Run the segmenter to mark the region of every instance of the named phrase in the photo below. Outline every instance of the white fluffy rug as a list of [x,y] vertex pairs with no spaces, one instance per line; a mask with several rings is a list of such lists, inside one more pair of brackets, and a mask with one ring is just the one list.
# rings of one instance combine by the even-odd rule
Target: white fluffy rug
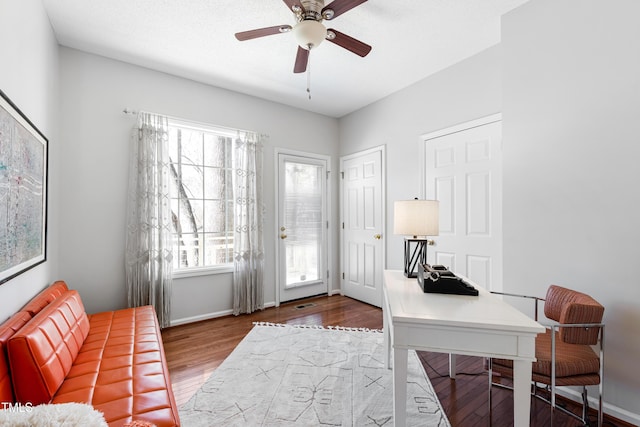
[[[383,335],[378,331],[337,328],[303,327],[268,324],[257,324],[193,397],[180,410],[182,426],[392,426],[392,371],[384,368]],[[450,426],[448,421],[415,352],[409,351],[408,396],[407,402],[408,426]]]
[[76,403],[65,403],[63,404],[46,404],[34,406],[21,406],[15,405],[11,407],[0,411],[0,426],[23,427],[108,427],[106,422],[102,413],[94,409],[91,405]]

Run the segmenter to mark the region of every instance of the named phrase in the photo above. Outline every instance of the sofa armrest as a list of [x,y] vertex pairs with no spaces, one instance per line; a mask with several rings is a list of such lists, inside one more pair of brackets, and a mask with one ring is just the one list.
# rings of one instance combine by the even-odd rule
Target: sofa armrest
[[27,311],[20,311],[12,316],[6,321],[0,325],[0,403],[5,402],[9,402],[14,403],[15,401],[11,377],[8,355],[8,342],[15,334],[18,331],[31,320],[32,316]]
[[65,379],[89,331],[89,322],[79,295],[76,291],[68,291],[43,309],[8,341],[8,353],[16,401],[22,403],[30,403],[34,405],[50,402],[53,396]]

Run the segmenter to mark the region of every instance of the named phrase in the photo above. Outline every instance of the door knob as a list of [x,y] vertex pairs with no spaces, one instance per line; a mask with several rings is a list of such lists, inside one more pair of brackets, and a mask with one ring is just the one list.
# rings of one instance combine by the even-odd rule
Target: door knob
[[287,235],[285,234],[281,234],[280,237],[282,239],[286,239],[287,237]]
[[377,240],[380,240],[381,239],[381,235],[380,234],[376,234],[375,236],[374,234],[374,238]]
[[283,225],[280,229],[280,230],[284,232],[286,229]]

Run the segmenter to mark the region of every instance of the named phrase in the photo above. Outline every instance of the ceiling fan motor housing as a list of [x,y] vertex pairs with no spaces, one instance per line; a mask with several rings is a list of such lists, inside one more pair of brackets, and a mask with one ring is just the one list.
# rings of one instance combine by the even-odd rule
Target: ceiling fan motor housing
[[298,21],[308,20],[312,20],[320,22],[323,18],[322,14],[322,10],[324,7],[324,0],[301,0],[301,3],[305,11],[301,11],[298,15]]

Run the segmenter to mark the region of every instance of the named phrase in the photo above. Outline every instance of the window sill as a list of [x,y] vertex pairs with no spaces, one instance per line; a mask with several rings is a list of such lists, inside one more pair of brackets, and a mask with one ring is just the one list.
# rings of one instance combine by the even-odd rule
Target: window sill
[[179,279],[191,277],[211,275],[232,273],[234,270],[233,264],[227,264],[222,266],[197,268],[186,269],[178,271],[174,271],[172,274],[172,279]]

